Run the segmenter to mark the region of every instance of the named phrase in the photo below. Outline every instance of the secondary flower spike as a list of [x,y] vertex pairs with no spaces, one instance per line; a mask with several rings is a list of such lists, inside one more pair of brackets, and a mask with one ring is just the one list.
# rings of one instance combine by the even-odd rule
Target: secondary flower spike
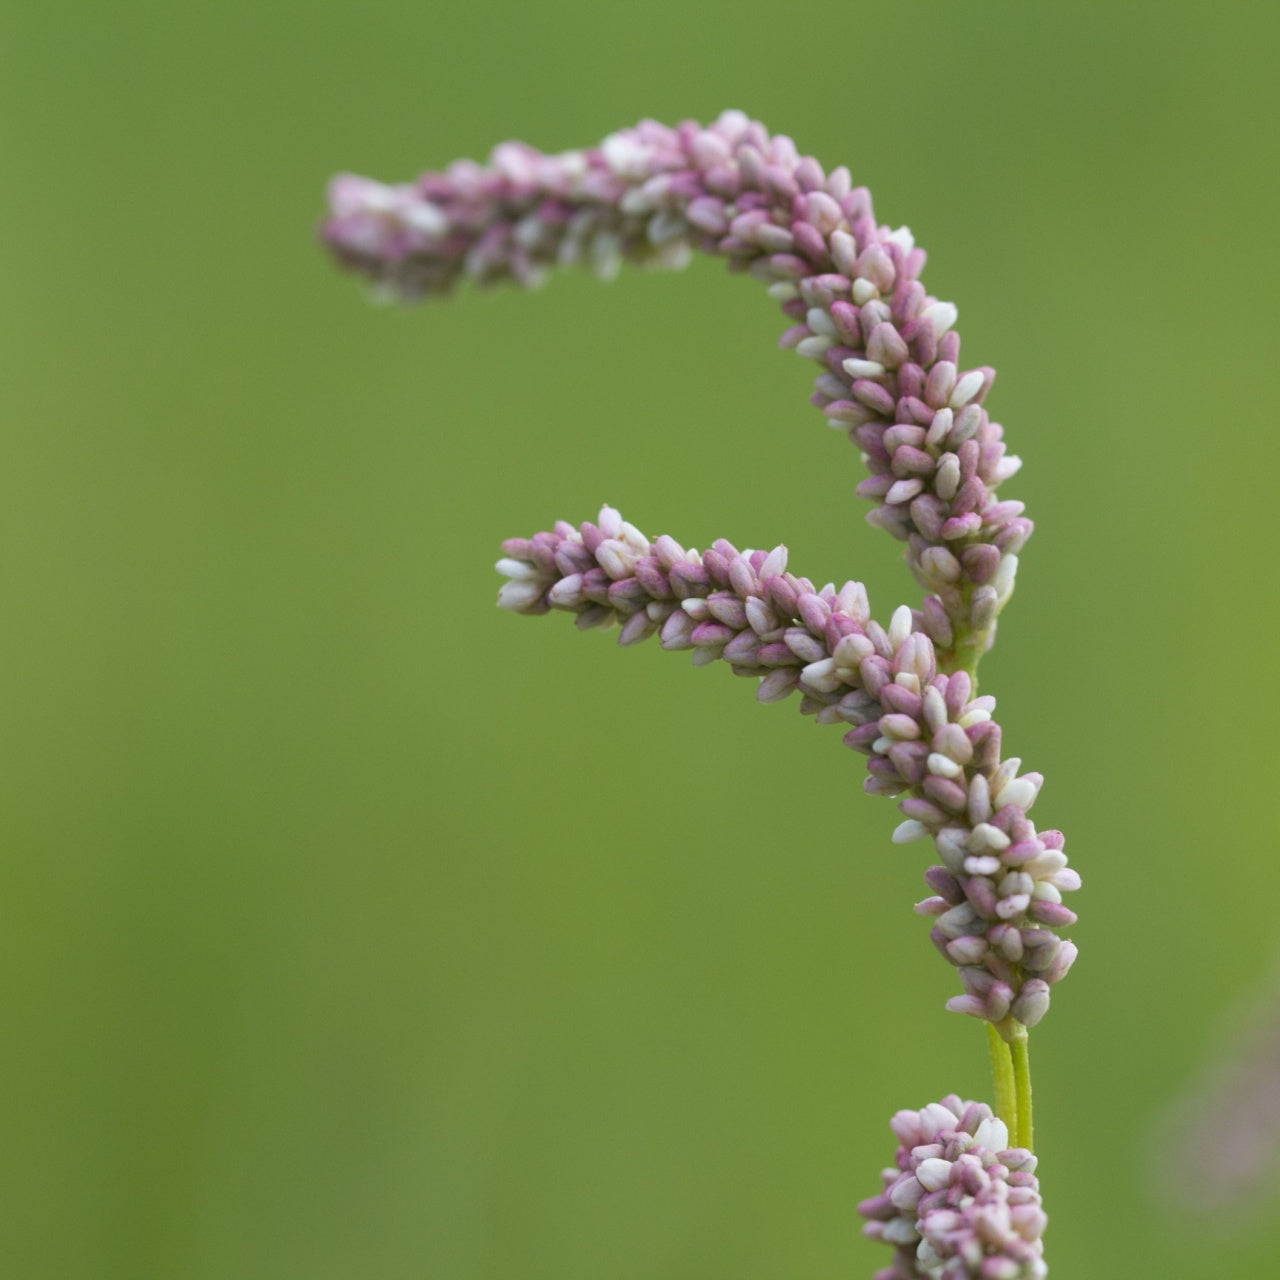
[[573,612],[581,628],[621,623],[619,642],[628,646],[656,633],[668,650],[690,650],[698,666],[723,658],[738,675],[760,679],[756,697],[768,703],[801,692],[801,710],[821,722],[853,725],[844,742],[869,756],[866,791],[904,797],[896,842],[931,836],[943,864],[925,873],[934,894],[916,907],[936,919],[932,937],[944,957],[958,968],[964,993],[948,1001],[948,1008],[999,1023],[1010,1017],[1031,1027],[1048,1011],[1050,985],[1067,973],[1077,950],[1054,931],[1076,921],[1061,895],[1080,886],[1079,876],[1067,864],[1060,831],[1038,832],[1028,815],[1043,781],[1038,773],[1021,773],[1019,758],[1001,759],[1001,729],[991,717],[995,699],[975,696],[967,672],[940,673],[934,645],[909,607],[899,607],[886,629],[871,618],[865,588],[858,582],[820,588],[786,570],[787,550],[741,551],[723,539],[701,554],[663,535],[653,543],[607,505],[593,525],[558,523],[552,531],[506,541],[497,568],[509,579],[498,594],[501,607],[534,615],[556,609]]
[[323,237],[340,261],[404,300],[450,292],[458,282],[538,284],[554,266],[584,263],[611,277],[621,262],[680,268],[696,251],[726,259],[730,270],[751,272],[781,306],[789,325],[780,342],[819,366],[812,402],[859,447],[869,474],[857,491],[876,504],[867,519],[907,543],[907,563],[928,594],[923,610],[928,633],[943,653],[971,669],[993,638],[996,616],[1012,590],[1018,554],[1033,529],[1020,502],[997,500],[994,490],[1020,467],[982,405],[995,375],[990,367],[961,368],[956,306],[929,296],[919,278],[926,259],[907,229],[878,226],[867,189],[854,187],[847,168],[825,172],[815,159],[798,155],[794,142],[731,110],[706,127],[690,121],[673,128],[649,121],[609,136],[598,147],[548,156],[517,141],[498,145],[486,166],[463,160],[399,186],[344,174],[333,181]]

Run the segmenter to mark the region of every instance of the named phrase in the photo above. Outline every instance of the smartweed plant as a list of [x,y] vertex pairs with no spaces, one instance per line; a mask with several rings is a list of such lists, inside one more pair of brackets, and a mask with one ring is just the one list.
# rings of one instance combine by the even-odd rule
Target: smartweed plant
[[347,175],[333,180],[323,238],[340,261],[398,300],[445,294],[461,283],[537,285],[552,268],[583,263],[609,278],[625,263],[677,268],[700,251],[758,279],[788,319],[780,344],[817,365],[812,401],[832,428],[852,440],[868,473],[857,492],[873,504],[867,520],[900,542],[924,598],[876,622],[860,582],[820,585],[788,569],[787,549],[742,550],[723,538],[699,552],[666,535],[651,540],[606,505],[595,519],[504,542],[498,604],[520,614],[568,611],[581,629],[617,625],[624,647],[655,636],[663,649],[689,651],[696,666],[725,661],[766,703],[798,694],[801,713],[845,728],[844,743],[867,757],[866,792],[896,799],[903,818],[892,839],[925,844],[937,859],[923,874],[930,891],[915,910],[931,922],[930,940],[957,973],[961,990],[946,1007],[985,1022],[993,1073],[994,1106],[949,1096],[891,1119],[898,1150],[879,1193],[860,1204],[865,1232],[894,1250],[876,1280],[1035,1280],[1046,1275],[1041,1238],[1046,1224],[1035,1171],[1028,1039],[1077,954],[1059,932],[1077,919],[1062,897],[1081,886],[1058,830],[1038,830],[1030,815],[1044,778],[1005,752],[993,696],[978,693],[978,667],[1014,588],[1020,553],[1033,529],[1021,502],[996,495],[1020,467],[985,408],[995,371],[961,366],[956,306],[930,296],[920,279],[926,256],[907,229],[878,225],[868,192],[737,111],[706,125],[643,122],[589,149],[549,155],[517,142],[499,144],[486,165],[463,161],[400,186]]

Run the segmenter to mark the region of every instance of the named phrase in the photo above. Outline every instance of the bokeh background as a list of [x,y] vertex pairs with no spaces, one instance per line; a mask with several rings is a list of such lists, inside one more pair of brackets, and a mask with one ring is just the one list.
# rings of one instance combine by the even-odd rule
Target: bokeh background
[[1040,525],[983,681],[1000,699],[1007,741],[1049,779],[1036,817],[1064,828],[1082,874],[1081,961],[1034,1040],[1038,1133],[1055,1274],[1186,1279],[1272,1273],[1280,1261],[1275,1219],[1171,1211],[1151,1173],[1161,1116],[1227,1035],[1222,1014],[1266,979],[1280,943],[1275,825],[1277,360],[1277,14],[1264,4],[495,3],[275,1],[18,3],[0,15],[0,358],[6,443],[0,481],[3,879],[0,883],[0,1259],[22,1280],[693,1280],[866,1275],[885,1258],[859,1235],[855,1208],[892,1152],[888,1116],[951,1091],[988,1096],[982,1028],[941,1010],[954,982],[915,915],[921,852],[889,845],[895,810],[861,794],[861,760],[785,705],[761,708],[728,672],[493,609],[498,541],[614,504],[649,533],[791,547],[793,564],[814,579],[863,577],[881,616],[914,591],[893,544],[863,523],[855,457],[808,406],[809,365],[774,350],[780,319],[753,283],[704,261],[682,276],[560,277],[540,294],[474,294],[412,310],[374,309],[315,247],[324,180],[339,168],[400,180],[516,135],[547,149],[585,145],[646,114],[669,121],[739,106],[872,188],[882,220],[909,224],[932,255],[925,282],[959,304],[968,360],[1000,368],[991,406],[1027,466],[1011,487]]

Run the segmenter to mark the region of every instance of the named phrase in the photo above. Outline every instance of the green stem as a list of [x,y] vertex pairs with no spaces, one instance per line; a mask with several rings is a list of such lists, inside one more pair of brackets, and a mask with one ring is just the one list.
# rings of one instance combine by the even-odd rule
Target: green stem
[[953,671],[965,670],[970,676],[975,690],[977,686],[977,669],[984,651],[986,633],[979,633],[956,645],[954,652],[955,657],[952,667]]
[[[939,666],[949,674],[962,670],[970,675],[975,692],[977,687],[977,671],[979,663],[986,650],[990,629],[975,630],[964,621],[958,621],[953,613],[953,646],[949,653],[944,653]],[[972,587],[968,586],[963,591],[958,612],[961,618],[967,618],[971,603]]]
[[1029,1057],[1029,1039],[1027,1029],[1020,1023],[1015,1023],[1010,1045],[1016,1096],[1017,1122],[1016,1131],[1011,1125],[1011,1136],[1016,1146],[1033,1151],[1033,1129],[1032,1092]]
[[990,1051],[997,1115],[1007,1126],[1011,1135],[1017,1134],[1018,1111],[1015,1075],[1010,1046],[1004,1039],[994,1024],[987,1022],[986,1026]]

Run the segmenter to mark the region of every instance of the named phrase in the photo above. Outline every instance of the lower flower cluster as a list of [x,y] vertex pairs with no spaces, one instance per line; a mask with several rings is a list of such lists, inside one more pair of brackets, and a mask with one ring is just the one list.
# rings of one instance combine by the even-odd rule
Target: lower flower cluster
[[899,1143],[894,1166],[883,1171],[883,1192],[858,1206],[865,1220],[864,1233],[895,1248],[894,1264],[876,1273],[876,1280],[1040,1280],[1047,1275],[1041,1238],[1047,1223],[1035,1174],[1036,1156],[1023,1148],[1010,1148],[1008,1129],[986,1105],[949,1096],[918,1111],[901,1110],[891,1123]]
[[786,571],[786,550],[741,551],[722,539],[700,554],[663,535],[653,543],[608,506],[594,524],[557,523],[553,531],[507,541],[497,568],[509,578],[499,593],[500,606],[531,615],[557,609],[573,612],[580,628],[621,623],[619,642],[627,646],[656,633],[663,649],[690,650],[698,666],[723,658],[738,675],[759,679],[757,698],[767,703],[800,692],[801,710],[821,722],[851,725],[844,742],[869,756],[866,791],[899,797],[906,819],[894,833],[896,843],[931,837],[941,862],[924,877],[934,892],[916,910],[936,918],[931,937],[943,956],[958,969],[964,993],[948,1001],[948,1008],[1001,1024],[1010,1018],[1031,1027],[1048,1011],[1050,987],[1070,969],[1077,949],[1055,931],[1077,919],[1061,896],[1079,887],[1080,877],[1067,864],[1061,831],[1037,831],[1028,814],[1043,781],[1038,773],[1021,773],[1019,758],[1001,759],[1001,729],[993,719],[994,698],[976,697],[967,672],[940,672],[927,614],[900,607],[886,628],[872,619],[862,583],[821,587]]

